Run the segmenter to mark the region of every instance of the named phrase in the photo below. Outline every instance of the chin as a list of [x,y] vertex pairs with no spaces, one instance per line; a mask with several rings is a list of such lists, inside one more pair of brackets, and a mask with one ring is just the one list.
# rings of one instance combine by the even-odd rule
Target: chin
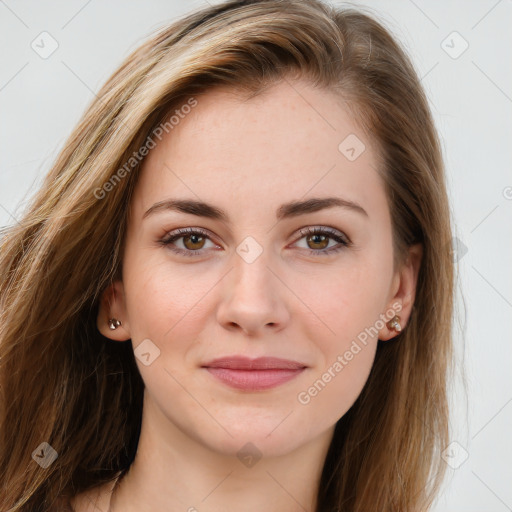
[[271,426],[264,425],[256,426],[250,422],[246,423],[240,424],[235,428],[231,424],[228,429],[231,436],[223,430],[217,434],[216,439],[210,438],[206,439],[203,438],[203,442],[209,446],[215,452],[240,458],[246,455],[251,455],[256,458],[265,457],[276,457],[288,454],[296,449],[307,441],[301,434],[301,430],[298,425],[290,425],[286,428],[279,424],[282,418],[278,421],[273,421]]

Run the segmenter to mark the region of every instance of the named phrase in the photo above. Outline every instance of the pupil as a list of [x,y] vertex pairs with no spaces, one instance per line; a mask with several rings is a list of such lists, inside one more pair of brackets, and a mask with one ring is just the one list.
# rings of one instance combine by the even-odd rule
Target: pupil
[[193,246],[200,243],[200,239],[204,238],[200,235],[192,234],[186,237],[190,242]]
[[321,244],[324,240],[325,242],[325,235],[312,235],[314,245],[315,244]]

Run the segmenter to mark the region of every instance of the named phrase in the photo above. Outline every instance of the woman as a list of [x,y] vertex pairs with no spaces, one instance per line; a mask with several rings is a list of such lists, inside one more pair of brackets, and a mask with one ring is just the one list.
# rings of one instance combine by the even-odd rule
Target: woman
[[450,368],[453,277],[450,218],[440,145],[425,95],[409,58],[381,24],[368,15],[353,9],[336,9],[316,0],[235,0],[202,9],[165,28],[134,52],[104,86],[71,136],[23,218],[3,235],[0,259],[1,504],[7,511],[94,510],[111,511],[216,510],[423,511],[429,508],[443,479],[444,465],[439,453],[448,444],[447,377]]

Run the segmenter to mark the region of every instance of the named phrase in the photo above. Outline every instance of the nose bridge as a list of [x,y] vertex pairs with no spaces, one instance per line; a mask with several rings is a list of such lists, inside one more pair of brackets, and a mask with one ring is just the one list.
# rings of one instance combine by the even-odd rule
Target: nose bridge
[[283,285],[270,269],[272,266],[271,249],[266,249],[253,237],[247,236],[238,245],[232,261],[233,268],[224,286],[223,301],[219,304],[218,319],[225,326],[231,326],[236,324],[246,332],[256,331],[266,325],[278,325],[282,327],[287,316],[287,309],[283,301]]
[[235,286],[245,292],[261,292],[265,294],[274,295],[269,288],[273,286],[272,280],[273,276],[268,267],[271,259],[270,255],[271,251],[269,247],[264,247],[255,237],[248,235],[240,242],[236,248],[236,253],[233,258],[234,269],[233,274],[233,279]]

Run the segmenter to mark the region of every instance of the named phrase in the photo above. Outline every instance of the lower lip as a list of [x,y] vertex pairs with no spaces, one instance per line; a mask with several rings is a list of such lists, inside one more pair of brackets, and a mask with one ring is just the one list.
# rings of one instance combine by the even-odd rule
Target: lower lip
[[296,369],[279,369],[257,370],[237,370],[222,368],[205,367],[212,375],[226,384],[234,388],[248,390],[261,390],[273,388],[286,382],[298,376],[306,368]]

